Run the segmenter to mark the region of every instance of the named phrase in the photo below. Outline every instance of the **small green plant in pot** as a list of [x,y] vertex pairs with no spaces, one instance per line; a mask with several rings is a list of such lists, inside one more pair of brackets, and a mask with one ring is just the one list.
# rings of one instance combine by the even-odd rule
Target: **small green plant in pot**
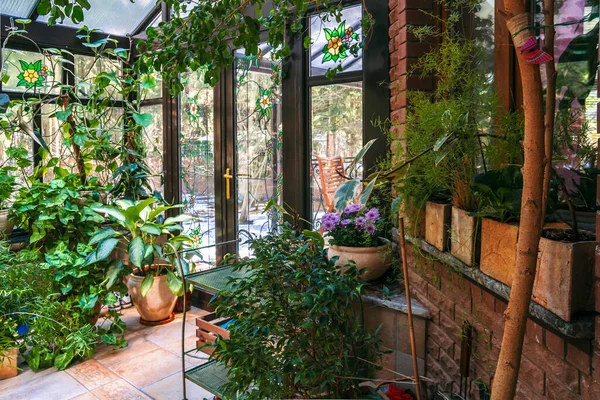
[[16,187],[16,177],[9,172],[14,169],[7,166],[0,168],[0,234],[9,235],[12,231],[14,225],[13,221],[9,220],[9,205],[8,203]]
[[0,380],[15,377],[18,373],[17,365],[18,349],[19,346],[17,342],[18,335],[16,331],[17,327],[17,323],[13,319],[8,316],[0,314]]
[[384,220],[380,214],[379,209],[375,208],[368,209],[360,204],[350,204],[341,212],[333,212],[325,214],[322,218],[321,225],[326,232],[326,237],[330,238],[328,254],[331,260],[337,257],[336,266],[345,266],[351,261],[355,262],[361,273],[361,278],[368,281],[377,279],[390,267],[392,254],[390,241],[380,236]]
[[[141,324],[152,325],[166,323],[173,319],[173,310],[177,297],[184,294],[183,282],[176,274],[173,253],[175,249],[180,249],[190,241],[189,236],[178,233],[184,229],[180,224],[190,219],[187,215],[165,218],[163,212],[179,206],[164,206],[159,204],[156,199],[152,198],[137,202],[119,199],[114,206],[94,207],[96,212],[108,215],[113,223],[121,229],[117,230],[112,227],[101,229],[91,239],[89,244],[97,249],[88,256],[87,263],[106,262],[113,252],[120,251],[117,247],[121,243],[127,245],[128,263],[116,263],[111,275],[115,280],[130,273],[127,285],[135,307],[140,315]],[[184,259],[179,261],[185,264]]]

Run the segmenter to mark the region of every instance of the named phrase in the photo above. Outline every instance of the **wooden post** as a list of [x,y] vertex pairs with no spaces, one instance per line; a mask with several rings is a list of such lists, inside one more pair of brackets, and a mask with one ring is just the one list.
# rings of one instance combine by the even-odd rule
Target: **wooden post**
[[404,223],[404,218],[400,216],[399,223],[400,244],[402,257],[402,264],[404,279],[404,283],[406,294],[407,309],[409,326],[410,339],[412,358],[417,400],[421,400],[421,388],[418,367],[416,347],[414,330],[412,308],[411,304],[410,285],[409,281],[407,260],[406,245]]

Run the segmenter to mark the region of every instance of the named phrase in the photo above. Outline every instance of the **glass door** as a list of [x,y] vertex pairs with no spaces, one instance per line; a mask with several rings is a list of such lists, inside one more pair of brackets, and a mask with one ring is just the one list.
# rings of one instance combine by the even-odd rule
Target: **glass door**
[[[248,57],[241,51],[236,51],[236,64],[234,80],[235,90],[234,94],[236,123],[235,124],[235,158],[236,212],[236,231],[257,236],[263,235],[275,229],[279,221],[279,215],[275,210],[265,211],[268,205],[274,203],[279,204],[282,180],[281,165],[281,121],[280,88],[272,83],[273,66],[270,60],[270,49],[264,44],[261,48],[261,55],[257,57]],[[243,256],[249,255],[249,247],[242,242],[238,252]]]

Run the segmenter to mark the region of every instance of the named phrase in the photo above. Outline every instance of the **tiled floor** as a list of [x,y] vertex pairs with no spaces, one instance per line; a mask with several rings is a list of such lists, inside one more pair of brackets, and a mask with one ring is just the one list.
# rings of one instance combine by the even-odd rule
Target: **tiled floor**
[[[127,324],[128,347],[115,351],[110,346],[100,345],[94,358],[73,365],[64,371],[58,371],[54,368],[34,373],[25,365],[19,366],[23,369],[16,378],[0,381],[0,399],[21,400],[66,400],[71,399],[86,400],[90,399],[123,400],[151,399],[164,400],[182,400],[181,361],[181,343],[182,317],[180,313],[176,320],[167,325],[155,327],[146,327],[139,324],[138,315],[134,308],[123,310],[123,319]],[[195,318],[205,312],[193,308],[187,317],[185,345],[188,350],[195,346]],[[187,400],[194,400],[214,397],[209,393],[188,380],[187,385]],[[186,367],[206,362],[198,359],[186,357]],[[205,354],[198,352],[196,356],[206,358]]]

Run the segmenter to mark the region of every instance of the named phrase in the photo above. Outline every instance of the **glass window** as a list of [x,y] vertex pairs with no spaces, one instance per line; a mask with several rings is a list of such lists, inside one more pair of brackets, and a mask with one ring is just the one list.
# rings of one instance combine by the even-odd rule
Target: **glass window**
[[[33,139],[21,130],[14,132],[7,130],[0,134],[0,166],[8,165],[17,166],[13,160],[9,161],[8,152],[9,148],[20,148],[26,150],[27,157],[31,162],[31,166],[24,168],[20,168],[15,174],[20,185],[24,184],[26,180],[33,172]],[[19,104],[7,109],[6,114],[0,114],[0,121],[4,120],[14,125],[19,121],[22,124],[31,127],[33,126],[33,117],[31,113],[25,109]]]
[[141,92],[143,100],[158,99],[162,98],[162,77],[160,73],[156,73],[148,74],[150,75],[145,75],[142,79],[143,83],[147,82],[152,84],[155,86],[151,88],[142,88]]
[[474,14],[474,34],[473,38],[480,43],[487,50],[482,54],[484,58],[479,61],[483,68],[489,75],[491,81],[493,80],[494,70],[494,42],[495,38],[494,27],[494,4],[495,0],[485,0],[478,3],[478,8]]
[[310,31],[311,42],[310,53],[310,75],[315,76],[324,75],[328,70],[341,64],[343,72],[358,71],[362,69],[362,49],[359,50],[356,56],[351,53],[350,47],[362,41],[362,29],[361,25],[362,13],[362,7],[359,5],[345,8],[342,12],[342,18],[339,22],[324,15],[315,14],[311,16]]
[[20,18],[29,18],[37,5],[38,1],[36,0],[2,0],[0,3],[0,15],[6,15],[15,17]]
[[[86,97],[91,91],[96,89],[95,80],[101,73],[115,74],[118,78],[122,72],[122,67],[120,62],[115,60],[110,60],[103,58],[98,58],[75,55],[75,80],[79,91]],[[120,83],[111,80],[110,85],[105,90],[108,97],[114,100],[122,100]]]
[[[188,73],[184,75],[185,89],[181,96],[180,124],[181,128],[181,176],[182,198],[185,213],[196,219],[190,223],[185,225],[186,232],[191,235],[197,247],[216,244],[215,229],[214,154],[214,90],[204,83],[204,76],[202,71]],[[203,261],[208,263],[216,260],[216,247],[200,250],[201,259],[193,259],[197,265]]]
[[152,115],[152,122],[150,126],[144,130],[143,139],[147,149],[147,155],[145,160],[150,170],[153,175],[150,180],[150,185],[153,191],[157,191],[164,195],[164,174],[163,151],[163,122],[162,105],[158,105],[144,106],[140,109],[142,113],[148,113]]
[[[311,109],[312,162],[311,183],[313,223],[317,222],[321,215],[333,209],[332,193],[336,190],[326,182],[330,177],[321,175],[317,158],[340,159],[339,164],[345,170],[363,146],[362,82],[343,84],[336,84],[312,87],[310,95]],[[359,169],[360,177],[363,169]]]
[[[89,0],[90,5],[90,9],[84,12],[84,21],[79,24],[74,24],[69,18],[63,21],[62,25],[72,27],[80,28],[85,25],[92,28],[100,29],[108,33],[123,36],[130,34],[140,25],[156,5],[156,0],[137,0],[133,2],[130,0]],[[49,15],[38,17],[38,21],[48,22]]]
[[33,93],[58,93],[62,78],[62,67],[55,57],[46,56],[40,53],[9,49],[2,50],[3,68],[3,79],[8,80],[2,84],[2,89],[8,91],[15,91]]

